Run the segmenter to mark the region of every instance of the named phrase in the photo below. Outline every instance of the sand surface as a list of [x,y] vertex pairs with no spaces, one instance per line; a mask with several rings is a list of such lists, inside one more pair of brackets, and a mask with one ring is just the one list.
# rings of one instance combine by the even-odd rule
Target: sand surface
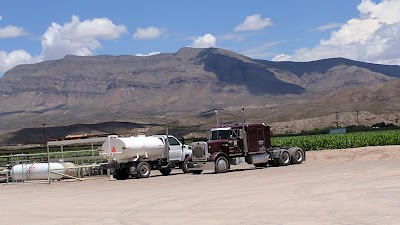
[[207,172],[200,175],[184,174],[179,170],[174,170],[171,176],[162,176],[156,171],[152,171],[152,176],[147,179],[131,179],[120,181],[104,177],[88,178],[83,181],[66,180],[53,182],[49,185],[42,182],[33,182],[5,185],[0,185],[0,224],[166,224],[319,224],[400,224],[400,146],[386,146],[339,150],[328,150],[307,152],[307,161],[300,165],[293,165],[285,167],[272,167],[257,169],[250,165],[235,166],[232,171],[224,174],[215,174]]

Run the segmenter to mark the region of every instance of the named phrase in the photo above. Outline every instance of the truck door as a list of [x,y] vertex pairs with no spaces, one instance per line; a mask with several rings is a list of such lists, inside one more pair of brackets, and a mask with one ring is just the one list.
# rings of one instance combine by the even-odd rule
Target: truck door
[[174,137],[168,137],[168,141],[170,146],[169,157],[170,161],[177,161],[181,160],[182,148],[182,146],[180,142]]
[[228,143],[229,150],[229,154],[236,154],[241,152],[239,147],[241,143],[239,141],[239,130],[237,129],[233,129],[230,131],[230,135]]

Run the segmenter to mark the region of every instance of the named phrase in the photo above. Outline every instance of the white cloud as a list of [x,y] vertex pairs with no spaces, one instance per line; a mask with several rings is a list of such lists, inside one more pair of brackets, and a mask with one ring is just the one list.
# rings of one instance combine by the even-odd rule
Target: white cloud
[[209,34],[205,34],[204,36],[200,36],[194,39],[192,45],[192,47],[197,48],[206,48],[215,47],[217,39],[213,35]]
[[16,50],[9,53],[8,53],[4,51],[0,51],[0,72],[4,72],[10,69],[11,69],[17,65],[22,64],[27,64],[36,63],[42,61],[42,59],[38,56],[34,57],[30,55],[30,54],[23,50]]
[[161,28],[156,28],[158,27],[150,26],[152,27],[144,28],[137,28],[136,32],[133,35],[134,38],[138,40],[144,40],[155,39],[160,37],[165,33],[165,29]]
[[0,16],[0,22],[2,20],[2,16]]
[[340,27],[343,25],[340,23],[331,23],[318,27],[314,28],[313,30],[319,31],[323,31],[335,29]]
[[18,27],[11,25],[9,25],[3,28],[0,27],[0,39],[3,38],[12,38],[22,36],[27,34],[24,30],[23,28]]
[[61,58],[68,54],[78,55],[82,56],[93,55],[95,50],[101,47],[100,40],[111,40],[119,38],[122,34],[127,33],[127,28],[123,25],[115,25],[112,21],[107,18],[97,18],[89,20],[80,21],[79,16],[72,16],[71,22],[66,23],[62,26],[54,22],[48,29],[43,36],[42,45],[42,54],[44,59],[56,59]]
[[260,30],[273,24],[272,23],[270,19],[271,18],[264,18],[263,20],[259,14],[253,14],[255,15],[247,16],[244,22],[235,27],[234,31],[237,32],[253,30]]
[[343,57],[368,62],[394,64],[400,64],[400,37],[400,1],[388,0],[383,0],[378,3],[376,3],[371,0],[363,0],[357,7],[360,12],[360,16],[349,20],[337,30],[332,32],[330,38],[326,40],[321,40],[317,46],[310,48],[299,49],[295,51],[293,55],[278,55],[273,60],[307,61],[333,57]]
[[135,56],[142,56],[143,57],[156,55],[162,53],[160,52],[151,52],[148,54],[142,54],[138,53],[140,54],[135,54]]

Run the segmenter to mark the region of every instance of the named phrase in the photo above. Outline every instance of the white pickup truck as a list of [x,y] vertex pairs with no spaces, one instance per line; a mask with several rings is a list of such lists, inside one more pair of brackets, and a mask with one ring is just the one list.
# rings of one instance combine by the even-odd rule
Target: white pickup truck
[[109,168],[114,170],[113,176],[118,180],[128,179],[132,175],[133,175],[139,178],[148,178],[152,169],[157,169],[164,175],[169,175],[174,167],[182,169],[184,173],[188,172],[187,164],[188,162],[187,158],[191,156],[192,152],[191,147],[183,144],[175,137],[171,135],[159,135],[147,136],[141,135],[133,137],[119,137],[115,135],[110,135],[99,150],[101,155],[109,161],[101,166],[104,169]]

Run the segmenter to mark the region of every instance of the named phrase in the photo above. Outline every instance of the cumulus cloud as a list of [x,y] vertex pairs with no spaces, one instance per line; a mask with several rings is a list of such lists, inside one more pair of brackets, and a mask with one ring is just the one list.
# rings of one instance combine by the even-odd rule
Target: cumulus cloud
[[212,35],[208,33],[203,36],[200,36],[194,39],[192,45],[192,47],[197,48],[206,48],[215,47],[217,39]]
[[[17,50],[10,52],[0,51],[0,74],[20,64],[28,64],[40,62],[44,60],[55,59],[61,58],[68,54],[84,56],[89,55],[93,55],[95,50],[102,47],[100,41],[103,40],[111,40],[119,38],[122,34],[127,33],[127,28],[122,25],[115,25],[112,21],[107,18],[96,18],[89,20],[80,21],[79,16],[72,16],[71,21],[61,25],[53,22],[51,25],[43,35],[41,43],[42,47],[41,55],[33,56],[24,50]],[[9,25],[4,28],[0,28],[0,38],[9,37],[7,38],[15,37],[26,34],[23,29]]]
[[127,28],[123,25],[115,25],[112,21],[107,18],[97,18],[89,20],[80,21],[79,17],[74,15],[71,19],[71,22],[67,22],[62,26],[56,23],[52,23],[43,36],[42,45],[42,54],[44,59],[56,59],[61,58],[68,54],[78,55],[82,56],[93,55],[95,50],[102,47],[100,41],[101,40],[111,40],[119,38],[122,34],[127,33]]
[[27,34],[24,30],[23,28],[14,26],[13,25],[9,25],[3,28],[0,27],[0,39],[3,38],[12,38],[22,36]]
[[165,33],[165,29],[163,28],[159,28],[152,26],[151,27],[145,28],[137,28],[136,32],[133,35],[134,39],[141,40],[146,40],[155,39],[160,37]]
[[140,56],[144,57],[149,56],[160,54],[162,52],[151,52],[148,54],[137,54],[134,56]]
[[[27,33],[23,28],[11,25],[7,25],[6,27],[0,27],[0,39],[3,38],[12,38],[22,36],[27,34]],[[3,19],[1,15],[0,17],[0,21]]]
[[42,61],[42,59],[38,56],[34,57],[30,55],[30,54],[23,50],[16,50],[9,53],[8,53],[4,51],[0,51],[0,73],[8,70],[11,69],[17,65],[21,64],[25,64],[36,63]]
[[357,7],[360,13],[359,17],[350,19],[337,30],[332,32],[330,38],[326,40],[321,40],[319,44],[312,48],[305,48],[296,50],[293,55],[281,54],[275,57],[273,60],[307,61],[333,57],[343,57],[363,61],[387,64],[400,64],[400,37],[400,1],[386,0],[376,3],[370,0],[363,0]]
[[269,18],[264,18],[264,19],[258,14],[253,14],[255,15],[247,16],[244,22],[235,27],[234,31],[237,32],[245,31],[249,31],[260,30],[272,25],[271,19]]

